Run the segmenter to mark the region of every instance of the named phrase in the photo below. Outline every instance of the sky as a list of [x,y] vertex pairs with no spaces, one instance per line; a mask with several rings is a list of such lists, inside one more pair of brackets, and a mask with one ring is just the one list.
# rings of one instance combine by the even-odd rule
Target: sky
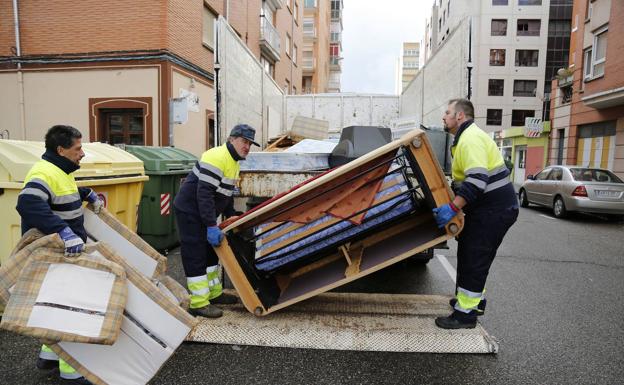
[[395,86],[397,59],[401,54],[403,41],[419,42],[424,38],[425,20],[430,14],[434,0],[343,0],[344,5],[343,14],[343,33],[342,37],[343,53],[341,84],[341,92],[349,92],[395,94]]

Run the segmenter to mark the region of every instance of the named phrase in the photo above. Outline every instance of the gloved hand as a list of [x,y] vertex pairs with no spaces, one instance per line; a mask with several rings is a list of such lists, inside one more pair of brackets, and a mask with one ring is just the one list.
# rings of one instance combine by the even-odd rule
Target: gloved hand
[[207,228],[207,239],[210,244],[214,247],[219,246],[224,236],[218,226],[211,226]]
[[449,204],[445,204],[439,207],[432,210],[438,226],[440,228],[444,227],[457,213],[460,210],[452,202]]
[[104,204],[97,194],[93,189],[87,197],[88,203],[89,201],[92,205],[93,211],[95,214],[99,214]]
[[65,255],[71,257],[75,257],[79,255],[83,251],[84,247],[84,243],[81,238],[74,233],[68,225],[62,230],[58,233],[63,241],[65,245]]

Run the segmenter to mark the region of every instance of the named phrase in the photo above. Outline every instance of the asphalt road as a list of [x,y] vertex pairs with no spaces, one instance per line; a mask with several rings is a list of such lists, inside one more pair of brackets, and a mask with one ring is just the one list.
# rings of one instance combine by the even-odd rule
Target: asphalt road
[[[624,223],[612,223],[598,217],[577,215],[565,220],[554,219],[548,210],[531,207],[521,210],[519,219],[507,236],[493,265],[488,283],[488,311],[480,320],[488,332],[499,340],[500,352],[496,355],[426,354],[334,351],[184,343],[153,380],[152,384],[417,384],[425,383],[474,384],[622,384],[624,369]],[[424,267],[409,263],[397,265],[341,288],[345,291],[438,294],[451,294],[455,285],[438,257]],[[39,372],[33,366],[40,343],[32,339],[0,331],[0,384],[58,384],[56,377]],[[183,279],[178,253],[175,249],[169,256],[170,274],[177,279]],[[456,242],[450,242],[450,250],[438,250],[454,267]]]

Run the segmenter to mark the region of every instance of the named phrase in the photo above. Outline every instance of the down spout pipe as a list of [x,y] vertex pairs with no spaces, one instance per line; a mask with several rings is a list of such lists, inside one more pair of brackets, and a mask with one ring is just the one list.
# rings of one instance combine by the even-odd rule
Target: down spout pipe
[[23,81],[23,74],[21,66],[21,56],[20,33],[19,15],[18,6],[18,0],[13,0],[14,25],[15,31],[15,39],[17,62],[17,73],[18,91],[20,118],[20,127],[22,139],[26,141],[25,116],[24,86]]

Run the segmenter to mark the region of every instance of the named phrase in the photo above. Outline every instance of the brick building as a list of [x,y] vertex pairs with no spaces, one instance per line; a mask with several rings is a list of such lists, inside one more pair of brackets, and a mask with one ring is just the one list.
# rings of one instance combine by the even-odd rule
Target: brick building
[[559,72],[559,79],[552,82],[552,94],[556,96],[551,101],[553,127],[549,152],[549,164],[564,164],[606,168],[612,170],[620,177],[624,177],[624,64],[624,40],[619,38],[624,32],[624,26],[619,22],[624,16],[624,2],[617,0],[574,0],[569,67]]
[[[44,3],[19,1],[16,20],[11,1],[0,2],[0,132],[12,139],[40,140],[51,125],[62,123],[74,125],[82,131],[86,141],[166,146],[172,143],[197,155],[214,145],[213,133],[215,105],[215,75],[213,67],[214,39],[214,22],[220,16],[225,17],[258,60],[286,93],[298,93],[301,89],[301,71],[298,65],[302,44],[303,0],[250,0],[232,1],[216,0],[118,1],[85,1],[51,0]],[[169,100],[187,95],[190,103],[187,123],[169,126]]]

